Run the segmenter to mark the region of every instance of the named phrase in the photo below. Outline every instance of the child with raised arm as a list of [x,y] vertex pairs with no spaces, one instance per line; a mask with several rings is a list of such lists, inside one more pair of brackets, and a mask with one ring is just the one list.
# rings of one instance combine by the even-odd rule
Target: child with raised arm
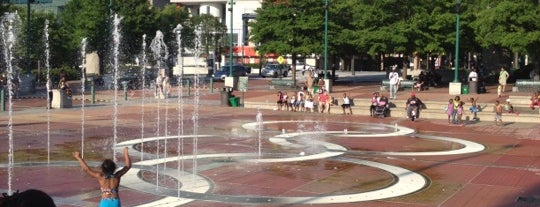
[[123,151],[125,166],[116,172],[116,163],[110,159],[105,159],[101,165],[101,171],[96,171],[90,168],[81,156],[80,152],[72,152],[73,156],[77,159],[83,170],[89,175],[94,178],[96,178],[100,186],[101,192],[101,196],[100,207],[120,207],[121,205],[119,195],[119,191],[120,179],[131,167],[131,161],[128,152],[127,146]]

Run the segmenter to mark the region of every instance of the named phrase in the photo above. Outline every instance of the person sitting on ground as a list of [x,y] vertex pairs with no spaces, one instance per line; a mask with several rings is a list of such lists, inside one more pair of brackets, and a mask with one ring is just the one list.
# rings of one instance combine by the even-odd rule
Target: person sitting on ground
[[540,91],[537,91],[533,93],[530,99],[531,100],[530,107],[533,111],[535,108],[535,106],[540,106]]
[[290,100],[288,102],[289,105],[288,106],[289,109],[294,112],[295,110],[296,112],[296,96],[294,95],[293,94],[290,98]]
[[314,103],[313,96],[310,94],[308,94],[305,101],[304,105],[306,113],[307,112],[314,112],[314,106],[315,108]]
[[294,108],[295,106],[295,111],[299,111],[303,112],[304,111],[305,97],[305,89],[300,91],[297,94],[296,102]]
[[417,88],[418,91],[422,91],[426,89],[426,76],[424,71],[422,71],[419,75],[419,76],[415,83],[414,84],[414,88]]
[[374,91],[373,96],[371,100],[370,111],[370,116],[373,116],[374,114],[374,112],[376,108],[379,104],[378,103],[380,99],[379,93]]
[[508,113],[512,113],[518,115],[519,115],[519,112],[515,111],[513,106],[510,102],[510,99],[507,99],[505,105],[503,105],[504,112]]
[[65,77],[64,77],[60,79],[59,84],[59,88],[65,92],[65,94],[69,96],[70,97],[72,96],[72,92],[69,86],[69,85],[65,79]]
[[277,110],[282,110],[283,106],[283,104],[287,103],[285,102],[284,101],[284,97],[282,92],[280,91],[278,91],[277,94],[278,99],[277,102]]
[[128,153],[128,149],[126,146],[123,151],[125,166],[116,172],[116,164],[113,160],[109,159],[105,159],[101,165],[101,171],[96,171],[90,168],[81,156],[80,152],[72,152],[73,155],[77,160],[84,171],[89,175],[94,178],[96,178],[100,186],[101,192],[101,197],[100,206],[115,207],[120,207],[121,205],[119,194],[120,178],[125,174],[126,174],[131,167],[131,161]]
[[[343,96],[343,104],[340,106],[342,106],[343,114],[351,114],[352,116],[351,100],[347,94],[348,93],[344,93]],[[348,113],[346,112],[347,110],[348,112]]]

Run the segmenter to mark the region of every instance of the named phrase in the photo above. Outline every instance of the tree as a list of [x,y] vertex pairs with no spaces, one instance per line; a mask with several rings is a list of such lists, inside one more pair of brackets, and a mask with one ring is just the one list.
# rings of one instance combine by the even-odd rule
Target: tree
[[475,13],[476,20],[470,23],[474,29],[476,36],[475,40],[484,48],[499,47],[507,48],[516,53],[525,53],[531,55],[536,62],[536,67],[538,67],[538,58],[540,58],[540,53],[538,49],[540,45],[540,11],[539,1],[523,0],[506,0],[496,1],[482,0],[476,7],[480,11]]

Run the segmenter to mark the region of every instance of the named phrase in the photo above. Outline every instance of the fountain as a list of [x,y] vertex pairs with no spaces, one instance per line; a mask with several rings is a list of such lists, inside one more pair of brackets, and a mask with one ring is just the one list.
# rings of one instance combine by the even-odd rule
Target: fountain
[[140,149],[140,161],[144,160],[144,133],[145,107],[145,98],[146,74],[146,35],[145,33],[142,37],[142,52],[141,56],[142,62],[142,76],[141,74],[142,80],[142,86],[141,91],[142,89],[141,96],[141,139],[143,142],[141,142]]
[[84,38],[81,42],[81,59],[82,57],[81,66],[81,75],[82,73],[81,82],[81,94],[82,98],[81,103],[81,150],[80,152],[82,157],[84,158],[84,146],[85,140],[84,142],[85,134],[85,95],[86,75],[86,52],[87,40],[88,39]]
[[13,98],[14,94],[13,81],[14,67],[11,60],[14,60],[13,53],[14,48],[16,41],[16,27],[19,22],[19,18],[17,13],[7,13],[3,15],[2,22],[2,37],[4,48],[3,47],[4,56],[4,60],[6,60],[7,75],[8,109],[8,122],[7,126],[8,130],[8,140],[9,145],[8,160],[8,194],[11,195],[13,191],[12,190],[13,167],[14,161],[13,129]]
[[[117,142],[117,136],[118,114],[118,90],[119,68],[119,50],[121,35],[119,26],[122,18],[121,18],[115,13],[113,21],[113,34],[112,32],[113,40],[113,58],[114,80],[114,97],[113,130],[113,145],[116,146]],[[113,148],[113,161],[117,161],[116,155],[117,153],[116,148]]]
[[[184,121],[183,94],[183,84],[182,79],[183,75],[182,64],[182,46],[181,33],[183,28],[181,24],[178,24],[173,31],[176,35],[176,41],[178,50],[177,51],[177,61],[180,68],[179,73],[177,76],[178,87],[177,96],[177,109],[178,113],[177,120],[178,121],[177,134],[178,138],[177,139],[177,175],[179,178],[184,169],[184,161],[183,157],[184,149],[183,150],[184,145],[182,136],[184,135],[184,124],[183,119]],[[181,182],[177,182],[177,186],[178,190],[177,196],[180,197]]]
[[258,141],[258,154],[259,158],[260,158],[262,154],[262,149],[261,151],[262,146],[261,142],[262,142],[264,126],[263,117],[261,111],[260,113],[260,108],[258,108],[257,111],[256,119],[257,123]]
[[50,164],[50,125],[51,123],[50,116],[52,89],[52,82],[50,76],[50,56],[49,35],[49,22],[47,19],[45,22],[44,34],[45,50],[45,59],[46,75],[47,105],[47,163]]
[[[156,31],[156,35],[152,41],[150,47],[157,65],[158,71],[158,75],[161,76],[162,74],[161,70],[162,62],[167,59],[168,55],[168,50],[166,45],[163,39],[164,35],[160,30]],[[158,89],[160,90],[156,90],[156,96],[158,99],[157,109],[156,132],[156,137],[160,137],[160,130],[161,126],[160,117],[160,107],[162,95],[162,89]],[[159,165],[156,165],[156,188],[159,189]],[[157,158],[159,159],[160,155],[159,156],[160,150],[160,139],[156,139],[156,143],[157,148],[156,153]],[[167,152],[166,148],[164,151]]]
[[[193,165],[193,176],[197,175],[198,147],[198,130],[199,124],[198,126],[199,116],[199,102],[200,96],[199,77],[198,70],[196,70],[194,76],[194,83],[195,91],[193,103],[193,107],[194,107],[192,116],[193,126]],[[197,60],[200,58],[202,49],[202,34],[201,25],[197,25],[195,32],[195,45],[194,50],[195,58],[196,62],[200,62]]]

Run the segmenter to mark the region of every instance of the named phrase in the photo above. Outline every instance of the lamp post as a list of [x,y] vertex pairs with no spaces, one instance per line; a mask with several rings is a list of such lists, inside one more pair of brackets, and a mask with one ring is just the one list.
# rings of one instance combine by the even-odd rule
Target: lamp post
[[327,76],[328,55],[328,0],[325,0],[325,4],[324,7],[325,11],[324,28],[324,61],[323,65],[324,71],[324,78],[325,80],[328,79]]
[[233,7],[234,3],[233,0],[230,0],[230,9],[229,7],[230,15],[230,29],[229,50],[229,77],[232,77],[233,65]]
[[459,66],[459,48],[460,28],[460,8],[461,0],[456,0],[456,33],[455,52],[455,58],[454,81],[452,81],[456,83],[459,82],[458,74]]
[[328,92],[332,92],[332,80],[328,79],[328,1],[330,0],[325,0],[325,4],[324,7],[325,11],[324,24],[324,64],[324,78],[325,88]]

